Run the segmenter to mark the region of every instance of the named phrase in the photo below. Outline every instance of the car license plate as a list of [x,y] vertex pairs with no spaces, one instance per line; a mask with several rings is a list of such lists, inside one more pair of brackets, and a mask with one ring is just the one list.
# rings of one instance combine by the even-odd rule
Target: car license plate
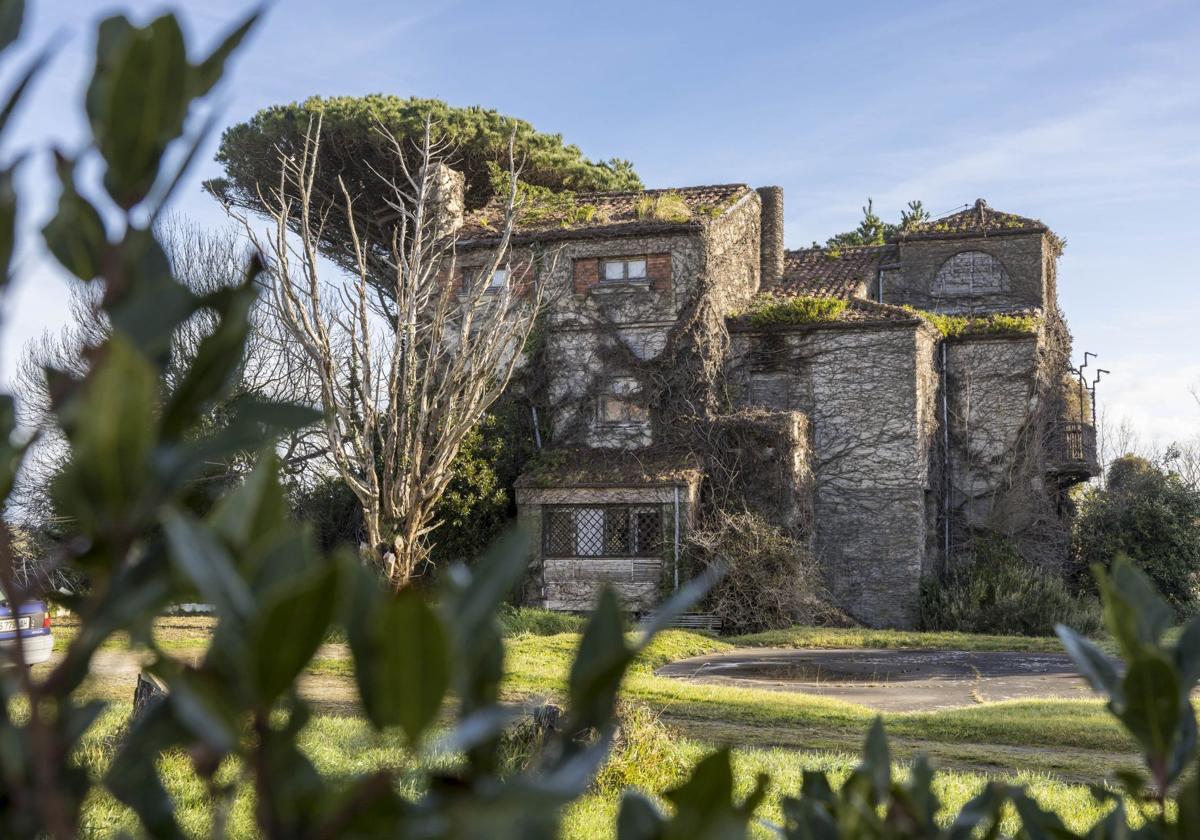
[[11,632],[19,629],[23,630],[30,629],[32,622],[32,617],[25,616],[18,619],[0,619],[0,632]]

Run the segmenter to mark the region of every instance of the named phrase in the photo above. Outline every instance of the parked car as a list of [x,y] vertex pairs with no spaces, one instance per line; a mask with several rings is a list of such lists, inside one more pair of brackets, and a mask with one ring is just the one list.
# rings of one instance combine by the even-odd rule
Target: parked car
[[18,662],[14,649],[19,643],[23,651],[25,664],[32,665],[44,662],[50,658],[53,647],[50,612],[47,604],[42,601],[28,601],[14,607],[0,592],[0,667],[13,666]]

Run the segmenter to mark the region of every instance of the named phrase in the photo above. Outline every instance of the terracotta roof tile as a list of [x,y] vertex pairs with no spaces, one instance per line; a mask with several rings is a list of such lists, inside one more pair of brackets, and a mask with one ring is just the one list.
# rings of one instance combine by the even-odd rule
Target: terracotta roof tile
[[989,207],[984,199],[978,199],[973,206],[937,219],[933,219],[900,234],[899,238],[903,240],[979,235],[998,235],[1020,233],[1049,232],[1049,228],[1039,220],[999,211]]
[[[618,192],[578,193],[574,196],[575,220],[568,220],[565,212],[549,212],[530,214],[519,220],[514,236],[541,239],[594,237],[631,235],[700,228],[704,220],[718,216],[751,190],[744,184],[726,184],[654,190]],[[502,208],[498,205],[489,205],[466,215],[460,235],[464,240],[487,239],[497,236],[502,222]],[[637,210],[638,202],[646,198],[656,198],[676,194],[690,211],[690,218],[676,221],[640,216]]]
[[881,261],[885,261],[895,255],[894,245],[847,247],[841,249],[811,248],[785,252],[784,273],[779,282],[769,290],[775,294],[849,298],[860,296]]

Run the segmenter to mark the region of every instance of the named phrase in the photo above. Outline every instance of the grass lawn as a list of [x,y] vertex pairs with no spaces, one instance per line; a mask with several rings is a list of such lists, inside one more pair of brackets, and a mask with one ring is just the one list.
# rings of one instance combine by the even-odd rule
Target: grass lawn
[[[593,792],[569,808],[565,834],[569,837],[606,836],[614,822],[619,790],[631,784],[657,794],[680,780],[686,768],[717,743],[734,745],[739,784],[748,790],[756,773],[765,769],[774,778],[771,796],[759,816],[777,819],[780,794],[798,790],[802,769],[826,768],[842,774],[854,765],[863,735],[876,712],[855,704],[803,694],[690,683],[654,676],[654,669],[672,660],[744,646],[852,648],[863,647],[1060,651],[1057,640],[852,629],[794,628],[742,637],[720,638],[704,633],[672,629],[662,633],[626,678],[622,697],[645,708],[657,719],[634,762],[613,758]],[[1114,766],[1131,766],[1135,758],[1130,743],[1098,701],[1030,700],[986,704],[944,712],[884,714],[898,762],[921,750],[947,771],[938,790],[945,806],[957,809],[991,776],[1027,782],[1037,797],[1060,812],[1073,829],[1090,824],[1101,812],[1084,783],[1099,781]],[[421,769],[393,734],[379,735],[354,713],[352,667],[346,646],[333,637],[310,666],[304,687],[318,711],[306,732],[305,746],[321,771],[340,776],[386,766],[403,768],[403,787],[416,793]],[[508,650],[505,698],[510,701],[560,698],[583,621],[575,617],[522,609],[503,615]],[[133,681],[124,676],[95,682],[94,692],[118,701],[89,736],[83,762],[100,773],[127,717]],[[212,809],[184,759],[168,756],[162,765],[179,803],[179,816],[191,834],[205,834]],[[211,619],[192,617],[164,618],[155,629],[162,646],[183,656],[199,655],[207,644]],[[133,825],[128,811],[100,795],[87,807],[89,836],[108,836]],[[238,795],[230,814],[235,836],[248,836],[251,814],[249,795]],[[62,643],[73,633],[70,624],[61,621],[55,629]],[[118,639],[106,647],[121,649],[125,643]]]

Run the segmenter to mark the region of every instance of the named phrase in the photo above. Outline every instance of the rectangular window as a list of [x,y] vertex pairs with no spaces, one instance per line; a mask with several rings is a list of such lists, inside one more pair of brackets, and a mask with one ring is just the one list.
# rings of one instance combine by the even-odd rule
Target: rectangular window
[[643,257],[603,260],[603,282],[608,283],[639,282],[647,280],[647,260]]
[[602,425],[640,425],[649,422],[649,414],[646,407],[638,404],[627,398],[610,394],[599,397],[597,422]]
[[489,286],[490,289],[500,289],[506,287],[508,283],[510,273],[508,268],[498,268],[492,275]]
[[559,506],[543,508],[543,554],[550,557],[658,556],[664,549],[663,510],[661,506],[603,505],[599,506]]

